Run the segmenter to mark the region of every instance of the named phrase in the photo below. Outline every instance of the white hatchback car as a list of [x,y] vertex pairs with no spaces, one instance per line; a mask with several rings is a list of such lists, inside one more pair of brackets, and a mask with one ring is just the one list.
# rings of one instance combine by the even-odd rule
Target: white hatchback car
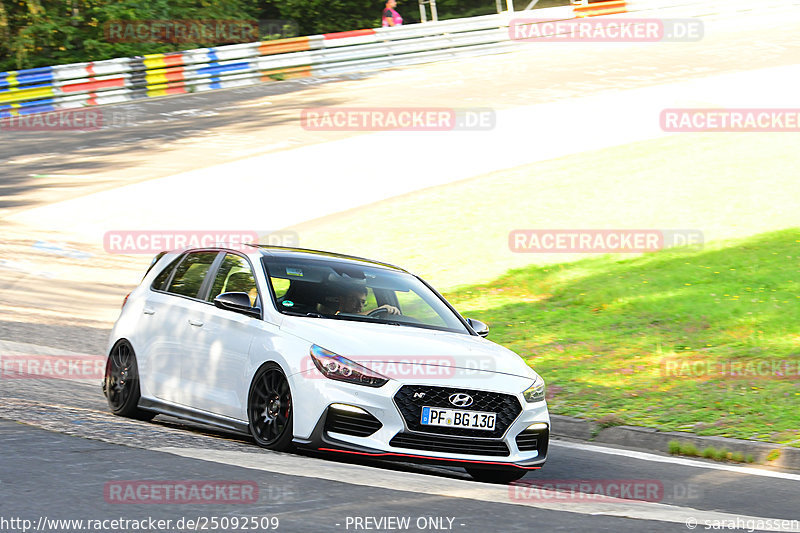
[[259,445],[276,450],[288,450],[295,446],[411,462],[437,462],[464,467],[476,480],[508,482],[545,463],[550,425],[543,380],[517,354],[487,340],[488,327],[479,321],[463,318],[439,293],[418,277],[389,264],[319,251],[248,245],[242,249],[213,248],[180,251],[158,255],[139,286],[129,294],[111,334],[103,391],[114,414],[148,420],[160,412],[252,435]]

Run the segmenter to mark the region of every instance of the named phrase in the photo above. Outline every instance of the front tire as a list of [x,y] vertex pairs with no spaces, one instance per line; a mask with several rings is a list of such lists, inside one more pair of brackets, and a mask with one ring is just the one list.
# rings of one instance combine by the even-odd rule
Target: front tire
[[250,433],[259,445],[265,448],[277,451],[288,451],[292,449],[293,427],[293,406],[291,392],[286,376],[278,364],[270,362],[261,367],[256,374],[251,385],[248,400],[248,417]]
[[466,470],[473,479],[480,482],[500,484],[507,484],[521,479],[528,471],[519,468],[497,469],[488,469],[465,467]]
[[155,413],[138,409],[138,403],[141,396],[139,382],[138,368],[134,351],[127,341],[121,340],[112,348],[107,361],[103,386],[103,390],[108,402],[111,412],[116,415],[145,421],[149,421],[154,417]]

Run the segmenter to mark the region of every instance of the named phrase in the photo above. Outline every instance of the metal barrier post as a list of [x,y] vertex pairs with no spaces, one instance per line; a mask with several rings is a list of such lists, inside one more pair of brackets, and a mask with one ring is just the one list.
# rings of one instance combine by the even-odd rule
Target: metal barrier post
[[425,7],[426,4],[430,5],[432,22],[438,21],[438,15],[436,5],[436,0],[419,0],[419,6],[421,18],[421,22],[427,22],[427,15]]

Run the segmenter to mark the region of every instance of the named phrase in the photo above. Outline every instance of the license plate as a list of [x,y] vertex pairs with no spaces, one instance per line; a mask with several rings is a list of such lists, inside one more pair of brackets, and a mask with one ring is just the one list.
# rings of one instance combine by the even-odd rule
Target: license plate
[[495,430],[496,417],[496,413],[448,409],[444,408],[430,407],[422,407],[421,425],[468,428],[472,429],[491,430]]

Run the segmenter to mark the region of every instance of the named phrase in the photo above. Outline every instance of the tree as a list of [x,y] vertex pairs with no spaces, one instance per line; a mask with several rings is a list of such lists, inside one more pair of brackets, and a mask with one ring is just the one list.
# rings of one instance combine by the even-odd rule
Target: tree
[[[123,42],[108,36],[109,24],[121,21],[171,21],[278,20],[289,21],[301,36],[379,27],[385,0],[84,0],[0,0],[0,71],[22,69],[61,64],[184,50],[193,48],[231,44],[223,39],[192,42]],[[491,0],[436,0],[440,19],[493,13],[496,4]],[[419,14],[418,4],[412,0],[401,0],[398,8],[406,23],[417,22]],[[271,38],[275,36],[258,35],[254,40]]]

